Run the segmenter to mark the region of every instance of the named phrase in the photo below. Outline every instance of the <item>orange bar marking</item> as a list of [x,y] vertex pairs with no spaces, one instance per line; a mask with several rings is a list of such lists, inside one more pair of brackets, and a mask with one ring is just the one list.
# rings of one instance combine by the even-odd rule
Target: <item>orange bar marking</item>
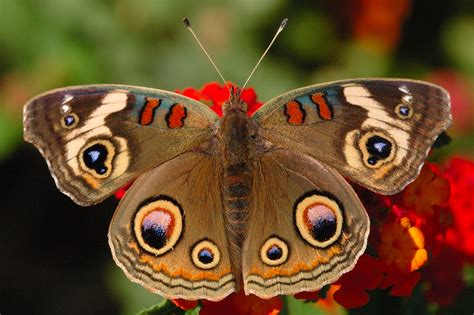
[[153,122],[155,109],[160,105],[161,101],[161,100],[154,98],[146,98],[146,102],[142,111],[141,110],[140,119],[140,124],[143,125],[149,125]]
[[172,105],[167,115],[166,116],[166,120],[168,127],[173,129],[178,128],[180,128],[184,126],[184,119],[186,118],[187,114],[186,108],[181,104],[177,103],[177,104]]
[[302,124],[303,124],[306,114],[303,108],[302,104],[295,100],[293,100],[288,102],[285,106],[285,115],[288,117],[287,120],[288,123],[297,125]]
[[331,120],[333,119],[333,115],[332,108],[327,102],[324,96],[324,93],[316,93],[310,96],[313,103],[317,105],[319,117],[323,120]]

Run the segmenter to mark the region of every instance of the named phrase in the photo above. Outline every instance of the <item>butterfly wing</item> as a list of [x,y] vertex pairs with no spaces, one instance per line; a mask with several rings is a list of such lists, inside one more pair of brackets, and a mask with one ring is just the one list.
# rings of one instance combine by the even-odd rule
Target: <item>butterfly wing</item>
[[314,291],[329,283],[336,281],[342,274],[351,270],[366,247],[369,230],[369,218],[364,208],[352,188],[337,171],[306,155],[286,150],[277,149],[262,155],[257,164],[256,176],[254,181],[252,202],[249,208],[249,220],[248,235],[243,247],[243,279],[245,292],[254,294],[263,298],[267,298],[280,294],[292,294],[303,291]]
[[336,82],[306,87],[287,93],[264,104],[252,117],[258,125],[258,137],[278,148],[287,148],[307,154],[330,165],[352,180],[376,192],[383,194],[393,194],[401,190],[416,177],[433,143],[439,134],[451,124],[450,99],[448,93],[440,87],[426,82],[396,79],[360,79]]
[[24,106],[24,138],[38,148],[46,160],[59,189],[70,197],[78,204],[87,205],[98,203],[115,192],[120,187],[135,178],[143,172],[180,154],[205,143],[214,136],[213,127],[219,116],[203,104],[172,92],[128,86],[112,85],[96,85],[72,87],[50,91],[31,100]]
[[134,183],[120,203],[115,213],[109,228],[109,242],[115,261],[124,271],[129,278],[156,293],[169,298],[181,298],[192,300],[203,298],[210,300],[220,300],[235,290],[236,282],[231,265],[224,226],[222,201],[219,183],[221,177],[217,171],[221,168],[220,160],[198,152],[188,152],[159,166],[151,171],[140,176]]

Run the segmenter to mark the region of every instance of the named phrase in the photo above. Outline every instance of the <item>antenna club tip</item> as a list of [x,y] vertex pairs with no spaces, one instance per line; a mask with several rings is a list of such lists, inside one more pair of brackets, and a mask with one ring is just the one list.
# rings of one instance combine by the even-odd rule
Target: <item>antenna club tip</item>
[[189,19],[186,17],[184,17],[183,20],[183,22],[187,28],[190,28],[191,26]]

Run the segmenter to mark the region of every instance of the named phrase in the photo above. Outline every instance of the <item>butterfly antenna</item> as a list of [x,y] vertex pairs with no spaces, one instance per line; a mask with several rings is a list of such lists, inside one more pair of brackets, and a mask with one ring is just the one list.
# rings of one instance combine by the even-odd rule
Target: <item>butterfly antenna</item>
[[288,18],[285,18],[281,23],[272,40],[260,58],[248,77],[243,86],[242,89],[243,90],[246,86],[250,79],[253,75],[255,71],[258,67],[261,62],[269,50],[280,33],[285,27],[288,21]]
[[189,19],[186,16],[185,18],[184,16],[183,21],[186,27],[191,33],[199,45],[202,50],[205,54],[213,66],[224,83],[224,87],[225,85],[231,94],[233,94],[232,93],[227,83],[222,74],[208,53],[194,32],[191,26]]

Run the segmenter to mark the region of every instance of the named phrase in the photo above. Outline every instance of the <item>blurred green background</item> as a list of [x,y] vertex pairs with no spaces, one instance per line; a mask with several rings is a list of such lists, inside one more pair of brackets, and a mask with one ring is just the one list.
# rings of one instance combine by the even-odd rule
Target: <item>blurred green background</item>
[[474,158],[474,2],[470,0],[337,0],[333,1],[247,0],[234,1],[134,0],[69,1],[51,0],[0,0],[0,165],[3,201],[0,211],[0,314],[42,313],[47,314],[118,314],[129,314],[158,302],[160,298],[129,282],[113,263],[107,243],[107,226],[116,204],[114,199],[93,208],[80,208],[56,190],[54,183],[40,154],[30,145],[22,142],[22,106],[30,97],[50,89],[70,85],[102,83],[115,83],[146,86],[172,90],[194,87],[200,88],[207,82],[220,80],[183,24],[182,17],[189,17],[195,30],[228,81],[242,84],[284,17],[289,17],[289,23],[252,79],[249,84],[263,101],[295,88],[315,83],[357,77],[400,77],[421,79],[438,83],[450,91],[453,102],[454,124],[450,131],[453,143],[442,150],[441,156],[456,154]]

